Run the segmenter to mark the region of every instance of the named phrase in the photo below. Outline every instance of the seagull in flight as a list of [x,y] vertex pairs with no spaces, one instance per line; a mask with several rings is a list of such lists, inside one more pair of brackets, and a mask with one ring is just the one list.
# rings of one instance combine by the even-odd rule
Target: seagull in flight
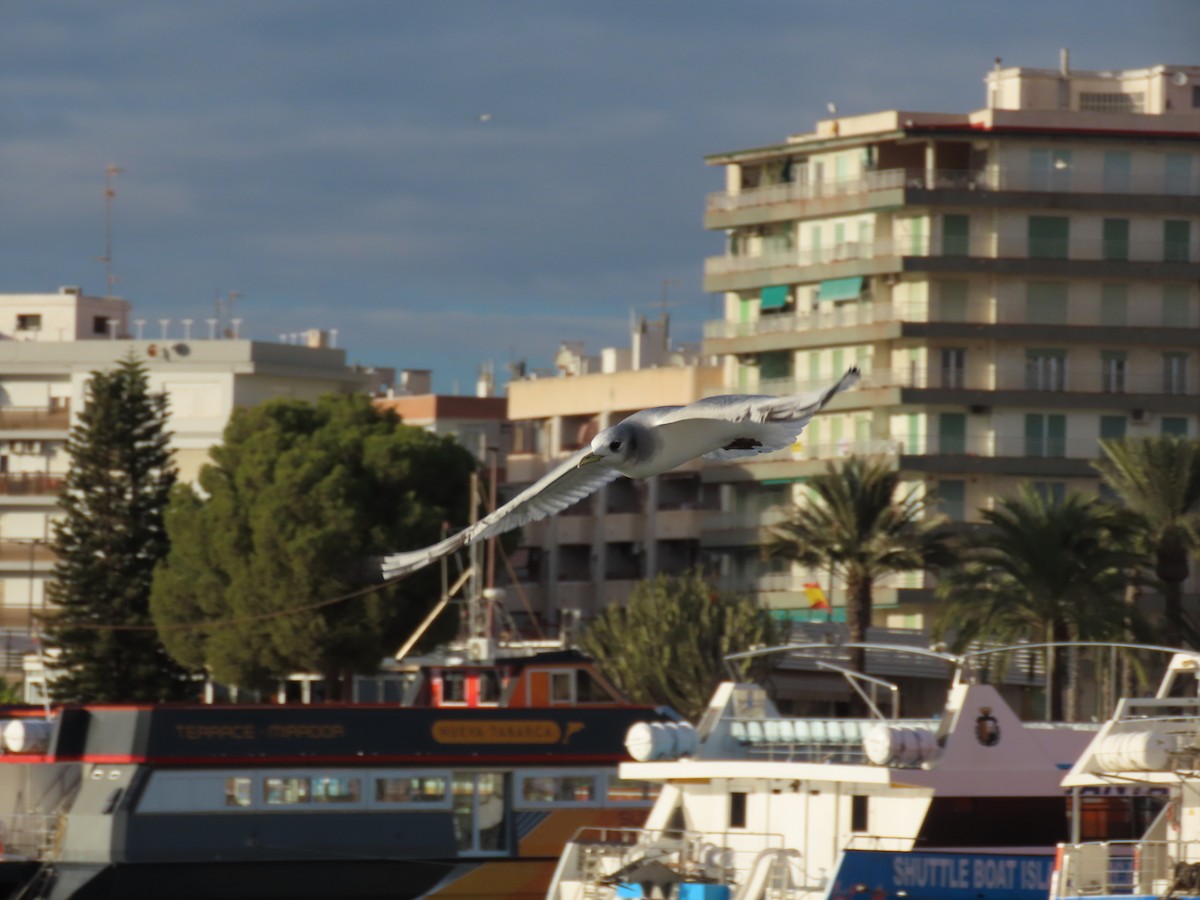
[[808,422],[836,394],[853,386],[860,378],[859,370],[852,366],[831,388],[796,396],[732,395],[709,397],[684,406],[655,407],[632,414],[620,422],[599,432],[588,447],[581,449],[527,489],[478,522],[440,542],[424,548],[385,556],[381,561],[382,576],[389,580],[425,567],[466,546],[554,514],[579,501],[620,476],[644,478],[663,473],[697,457],[726,460],[759,455],[790,447]]

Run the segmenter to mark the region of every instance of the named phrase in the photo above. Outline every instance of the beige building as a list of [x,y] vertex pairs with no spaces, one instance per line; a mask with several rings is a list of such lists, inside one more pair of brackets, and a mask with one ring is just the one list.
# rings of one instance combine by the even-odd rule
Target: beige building
[[390,380],[386,371],[364,372],[346,365],[345,351],[324,346],[320,332],[312,333],[312,346],[233,339],[193,339],[187,320],[156,322],[159,338],[131,339],[130,304],[120,298],[86,296],[78,288],[63,288],[54,294],[0,294],[0,639],[7,670],[18,670],[35,626],[34,615],[45,608],[44,587],[55,562],[48,546],[57,509],[57,495],[69,465],[65,444],[75,415],[82,409],[91,372],[110,367],[131,354],[146,364],[151,390],[166,392],[170,400],[169,426],[181,479],[194,479],[212,446],[219,443],[232,410],[276,397],[311,399],[332,391],[371,390],[376,379]]
[[[759,557],[760,538],[809,474],[850,453],[888,455],[910,483],[936,491],[950,517],[966,522],[1025,480],[1052,496],[1099,485],[1092,465],[1104,436],[1200,433],[1200,66],[1160,66],[1124,72],[1073,71],[1065,53],[1057,70],[996,66],[985,78],[986,108],[965,114],[897,110],[825,120],[774,145],[716,154],[706,161],[724,171],[724,189],[708,197],[705,226],[727,235],[726,252],[705,262],[705,289],[724,295],[724,318],[705,325],[704,352],[719,356],[727,389],[781,394],[826,385],[854,363],[866,374],[861,388],[838,396],[792,453],[704,469],[704,483],[736,487],[722,495],[728,532],[706,529],[702,539],[731,585],[754,591],[770,606],[805,609],[801,585],[814,579],[834,588],[821,573],[770,569]],[[917,577],[893,582],[878,593],[880,625],[915,628],[925,625],[930,586]]]
[[[642,482],[621,478],[587,499],[551,517],[524,527],[514,561],[519,583],[509,591],[508,604],[518,622],[527,609],[552,626],[566,610],[588,619],[607,604],[626,597],[636,582],[659,573],[678,574],[700,562],[700,537],[705,518],[717,505],[717,495],[701,482],[699,463],[694,463]],[[630,349],[606,348],[599,357],[587,357],[581,344],[565,343],[559,349],[553,371],[530,373],[508,384],[508,414],[512,429],[512,449],[508,459],[508,496],[536,480],[584,445],[601,429],[640,409],[661,405],[684,405],[718,389],[722,370],[700,360],[695,348],[671,348],[666,317],[655,321],[635,320]]]

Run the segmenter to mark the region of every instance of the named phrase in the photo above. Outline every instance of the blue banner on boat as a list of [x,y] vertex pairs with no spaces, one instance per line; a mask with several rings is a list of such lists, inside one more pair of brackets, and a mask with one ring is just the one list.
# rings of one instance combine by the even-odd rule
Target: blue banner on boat
[[845,851],[827,900],[979,900],[1043,900],[1047,897],[1054,856],[1043,854],[999,854],[956,852],[897,852]]

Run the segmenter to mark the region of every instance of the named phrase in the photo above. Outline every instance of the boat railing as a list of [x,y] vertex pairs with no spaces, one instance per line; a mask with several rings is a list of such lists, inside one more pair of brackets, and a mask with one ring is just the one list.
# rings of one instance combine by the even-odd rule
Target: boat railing
[[730,735],[755,755],[765,755],[770,761],[861,764],[868,762],[863,741],[873,727],[881,725],[906,729],[936,730],[940,723],[934,719],[885,720],[876,718],[864,719],[832,719],[747,717],[730,719]]
[[856,833],[851,836],[845,845],[845,850],[870,851],[907,851],[912,849],[914,840],[912,836],[894,836],[864,833]]
[[1170,853],[1178,843],[1162,841],[1108,841],[1060,845],[1061,858],[1053,882],[1052,898],[1122,895],[1164,895],[1178,887],[1191,888],[1184,893],[1195,893],[1200,884],[1200,862],[1191,863],[1174,859]]
[[59,816],[46,814],[8,814],[0,817],[0,858],[7,860],[45,860],[53,857],[58,842]]
[[[711,883],[730,884],[736,881],[739,873],[748,872],[765,853],[781,854],[785,849],[783,835],[779,833],[733,832],[718,833],[655,829],[586,827],[579,830],[569,845],[564,858],[574,856],[574,871],[580,881],[591,885],[620,881],[622,871],[634,871],[641,864],[659,863],[678,873],[682,879],[701,879]],[[559,882],[572,880],[568,872]]]

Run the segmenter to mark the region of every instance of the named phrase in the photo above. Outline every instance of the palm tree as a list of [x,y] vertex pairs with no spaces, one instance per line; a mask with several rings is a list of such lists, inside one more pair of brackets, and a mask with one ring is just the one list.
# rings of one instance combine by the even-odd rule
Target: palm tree
[[1197,645],[1196,629],[1184,620],[1182,605],[1182,584],[1189,576],[1189,559],[1200,547],[1200,442],[1170,435],[1138,439],[1107,439],[1100,442],[1106,458],[1094,464],[1104,480],[1139,518],[1141,544],[1154,561],[1154,571],[1160,583],[1164,599],[1164,642],[1180,646],[1186,633],[1193,645]]
[[[830,462],[825,471],[805,482],[812,494],[806,501],[791,508],[789,520],[773,528],[773,535],[764,549],[767,555],[791,560],[805,566],[827,568],[846,585],[850,642],[862,642],[871,623],[874,585],[883,576],[933,567],[949,558],[947,538],[942,528],[945,518],[933,512],[933,497],[923,496],[916,487],[901,491],[899,473],[885,460],[850,457],[840,468]],[[865,652],[858,648],[851,653],[852,667],[864,671]]]
[[[1049,502],[1029,484],[1023,484],[1016,497],[1004,498],[995,509],[981,511],[988,528],[977,535],[964,550],[962,565],[947,571],[937,589],[944,602],[934,628],[935,637],[952,631],[957,651],[977,640],[1004,642],[1031,641],[1109,640],[1123,637],[1129,625],[1123,590],[1141,558],[1131,546],[1135,526],[1128,514],[1091,496],[1071,492],[1059,503]],[[1068,665],[1061,665],[1062,648],[1048,656],[1051,663],[1050,718],[1060,719],[1065,694],[1069,717],[1074,717],[1077,676],[1077,654],[1068,655]]]

